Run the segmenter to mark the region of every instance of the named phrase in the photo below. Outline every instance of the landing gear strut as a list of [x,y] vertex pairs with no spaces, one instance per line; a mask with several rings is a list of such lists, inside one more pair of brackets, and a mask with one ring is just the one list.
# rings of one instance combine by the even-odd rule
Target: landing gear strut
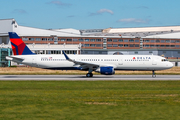
[[90,69],[89,68],[88,74],[87,72],[86,77],[93,77],[92,71],[94,70]]
[[156,76],[154,69],[152,72],[152,77],[155,78]]
[[92,73],[88,73],[87,72],[86,77],[93,77],[93,74]]

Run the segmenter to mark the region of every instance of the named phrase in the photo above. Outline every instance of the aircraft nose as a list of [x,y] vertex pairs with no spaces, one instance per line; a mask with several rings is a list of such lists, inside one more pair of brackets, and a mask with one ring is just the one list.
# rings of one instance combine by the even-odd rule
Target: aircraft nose
[[173,63],[169,62],[168,67],[171,68],[173,67]]

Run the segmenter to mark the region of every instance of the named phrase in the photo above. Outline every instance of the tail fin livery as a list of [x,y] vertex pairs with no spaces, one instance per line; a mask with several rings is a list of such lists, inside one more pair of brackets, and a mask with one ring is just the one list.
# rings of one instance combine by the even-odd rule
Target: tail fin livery
[[10,39],[13,52],[14,55],[27,55],[34,54],[26,45],[18,35],[14,32],[9,32],[9,37]]

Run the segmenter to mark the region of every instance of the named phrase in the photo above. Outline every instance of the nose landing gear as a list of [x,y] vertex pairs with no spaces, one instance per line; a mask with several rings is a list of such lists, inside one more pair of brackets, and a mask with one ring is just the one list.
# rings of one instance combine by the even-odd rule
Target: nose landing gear
[[152,77],[155,78],[156,76],[154,69],[152,72]]

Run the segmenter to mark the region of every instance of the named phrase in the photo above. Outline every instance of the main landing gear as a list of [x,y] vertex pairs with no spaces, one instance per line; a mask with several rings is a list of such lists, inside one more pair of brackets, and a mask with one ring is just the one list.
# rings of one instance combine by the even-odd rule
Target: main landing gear
[[93,74],[92,73],[88,73],[87,72],[86,77],[93,77]]
[[156,76],[154,69],[152,72],[152,77],[155,78]]
[[90,69],[89,68],[88,74],[87,72],[86,77],[93,77],[92,71],[94,70]]

